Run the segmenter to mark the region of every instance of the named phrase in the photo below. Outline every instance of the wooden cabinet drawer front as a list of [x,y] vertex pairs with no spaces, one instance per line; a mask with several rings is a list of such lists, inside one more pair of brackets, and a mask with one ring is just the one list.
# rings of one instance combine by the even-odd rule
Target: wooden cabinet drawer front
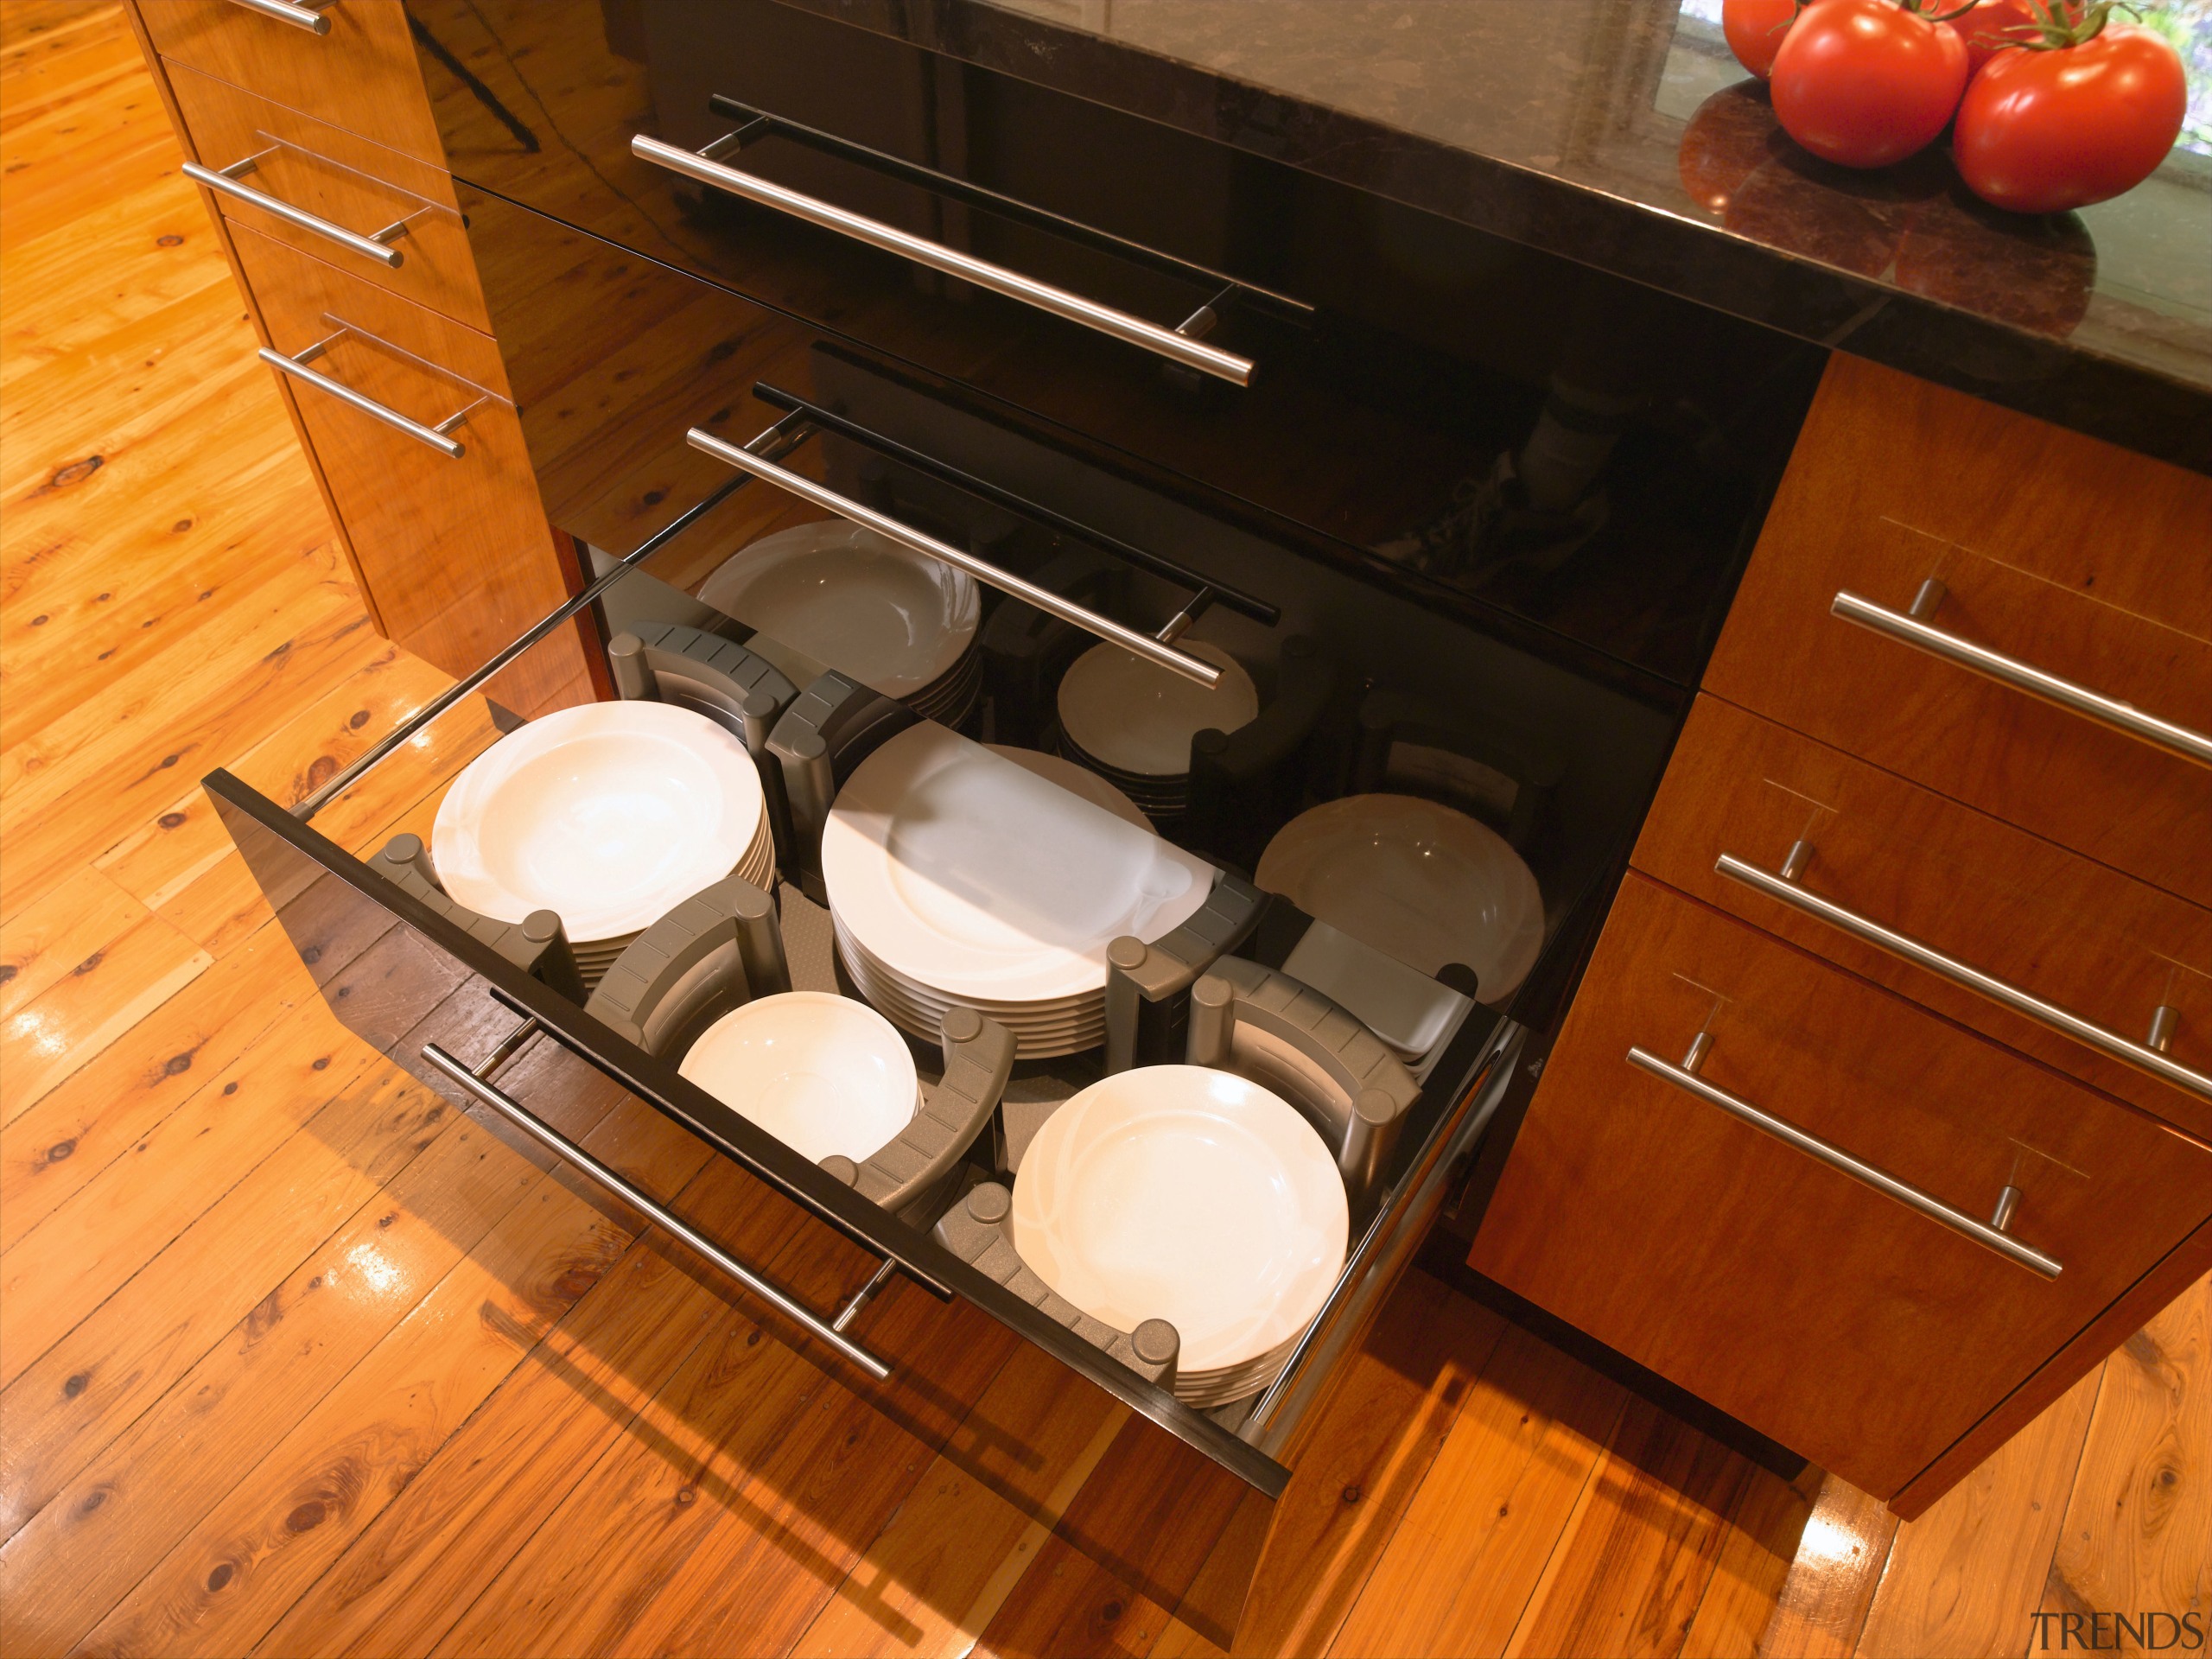
[[219,171],[245,158],[257,157],[254,169],[238,181],[243,186],[362,237],[404,221],[407,229],[389,245],[403,263],[394,269],[327,237],[289,223],[271,212],[217,192],[209,193],[226,218],[484,331],[490,327],[452,181],[443,171],[180,65],[168,65],[171,86],[201,164]]
[[2212,726],[2212,481],[1839,355],[1822,387],[1703,683],[1718,695],[2197,902],[2212,906],[2212,769],[1830,613],[1838,594],[1848,592],[1902,613],[1929,577],[1948,588],[1930,625],[2201,734]]
[[1707,695],[1694,704],[1633,855],[1636,867],[2212,1141],[2212,1098],[2143,1071],[1715,870],[1723,854],[1777,873],[1802,838],[1813,850],[1797,880],[1803,889],[2137,1043],[2145,1041],[2154,1009],[2167,1005],[2179,1016],[2167,1053],[2184,1067],[2212,1076],[2212,912]]
[[[2094,1318],[2212,1209],[2212,1155],[2147,1119],[1634,873],[1624,887],[1513,1150],[1470,1259],[1477,1268],[1873,1494],[1893,1494]],[[2064,1263],[2048,1281],[1626,1060],[1631,1046],[1679,1058],[1701,1027],[1713,1035],[1701,1077],[1963,1211],[1985,1218],[2007,1181],[2022,1191],[2012,1234]]]
[[321,36],[227,0],[143,0],[142,13],[149,38],[163,56],[298,111],[308,111],[348,131],[442,168],[444,154],[429,104],[401,0],[339,0],[322,8],[328,31]]
[[[276,350],[290,356],[334,335],[334,343],[309,365],[315,372],[423,425],[433,427],[466,406],[467,419],[450,434],[465,449],[455,460],[353,408],[322,388],[286,378],[385,632],[455,677],[472,671],[565,598],[573,581],[548,529],[496,347],[490,338],[241,226],[233,233],[240,262]],[[509,670],[505,700],[529,714],[588,697],[574,641],[559,634]]]

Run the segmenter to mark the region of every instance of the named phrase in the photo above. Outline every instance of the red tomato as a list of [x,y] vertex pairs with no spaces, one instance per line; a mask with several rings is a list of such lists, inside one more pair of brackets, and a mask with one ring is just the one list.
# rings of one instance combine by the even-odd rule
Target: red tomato
[[1771,77],[1773,105],[1783,127],[1803,147],[1827,161],[1854,168],[1885,167],[1921,150],[1941,132],[1954,114],[1967,80],[1968,51],[1957,33],[1887,0],[1815,0],[1799,15],[1776,55]]
[[2187,106],[2186,82],[2179,56],[2166,41],[2145,29],[2117,25],[2070,48],[2002,52],[1976,77],[1959,110],[1953,150],[1960,172],[1974,193],[1994,206],[2028,213],[2063,212],[2110,199],[2133,188],[2159,166],[2178,135]]
[[1965,15],[1951,18],[1947,24],[1966,42],[1969,57],[1969,77],[1977,73],[2003,46],[2037,40],[2033,28],[2038,22],[2027,0],[1972,0],[1971,8]]
[[1763,79],[1769,77],[1776,54],[1798,9],[1799,0],[1724,0],[1722,22],[1724,35],[1731,51],[1744,67]]

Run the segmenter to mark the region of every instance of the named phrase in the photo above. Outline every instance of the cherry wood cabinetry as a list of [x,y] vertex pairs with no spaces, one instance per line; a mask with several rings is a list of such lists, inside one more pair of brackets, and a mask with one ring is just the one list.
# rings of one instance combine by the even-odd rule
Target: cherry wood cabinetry
[[168,58],[442,168],[446,158],[421,78],[408,20],[399,0],[340,0],[320,8],[327,31],[319,35],[226,0],[138,0],[135,8],[155,51]]
[[477,328],[491,329],[452,179],[445,171],[180,65],[170,66],[169,84],[194,147],[207,166],[218,170],[246,158],[259,158],[241,184],[364,237],[403,222],[406,230],[389,245],[402,263],[393,268],[249,203],[220,194],[211,198],[226,218]]
[[[313,371],[429,427],[467,407],[459,458],[445,455],[315,385],[280,374],[279,381],[372,621],[396,641],[455,676],[474,669],[582,583],[574,549],[550,529],[515,415],[405,14],[398,0],[348,0],[322,6],[321,35],[226,0],[140,0],[129,10],[187,151],[212,171],[255,159],[238,182],[261,194],[365,238],[404,220],[397,266],[237,198],[207,189],[212,212],[266,344],[288,356],[327,341]],[[493,698],[529,715],[589,697],[603,671],[584,619],[556,631],[485,688]]]
[[2197,1072],[2212,1076],[2212,912],[1707,694],[1697,700],[1632,858],[1637,868],[2212,1141],[2212,1100],[2143,1071],[1718,871],[1722,855],[1777,873],[1802,844],[1801,887],[2139,1044],[2161,1005],[2177,1015],[2169,1055]]
[[[1735,920],[1632,874],[1623,887],[1474,1249],[1473,1265],[1872,1493],[1891,1497],[2212,1212],[2212,1154],[2154,1122]],[[1979,1219],[2009,1184],[2020,1192],[2009,1231],[2063,1264],[2049,1281],[1629,1062],[1631,1046],[1679,1061],[1700,1030],[1712,1040],[1698,1076]]]
[[1926,621],[1998,652],[2209,737],[2212,726],[2212,481],[1874,365],[1834,358],[1702,683],[1707,690],[2205,906],[2212,906],[2212,769],[1830,614],[1837,594],[1849,592],[1903,613],[1932,577],[1948,591]]
[[[2212,1262],[2211,1104],[2190,1085],[2113,1054],[1716,867],[1726,854],[1859,917],[2139,1045],[2159,1008],[2166,1057],[2198,1074],[2212,1069],[2212,766],[1837,615],[1849,594],[2196,733],[2212,729],[2212,481],[1841,354],[1832,359],[1631,860],[1632,867],[1512,1148],[1470,1257],[1474,1266],[1913,1516],[1952,1487]],[[1700,1076],[1981,1219],[2007,1183],[2024,1193],[2012,1228],[2065,1262],[2049,1283],[1624,1059],[1633,1044],[1678,1061],[1707,1021],[1713,1044]]]
[[[582,574],[561,572],[558,545],[545,521],[498,350],[490,339],[240,226],[234,233],[237,257],[258,298],[272,348],[289,357],[328,340],[310,366],[320,375],[433,429],[465,410],[463,422],[448,432],[463,451],[457,458],[378,421],[313,384],[294,388],[296,404],[334,496],[342,505],[364,581],[378,598],[380,623],[387,634],[456,677],[475,670],[497,645],[511,639],[560,603]],[[537,651],[507,671],[506,696],[531,712],[590,698],[579,656]]]

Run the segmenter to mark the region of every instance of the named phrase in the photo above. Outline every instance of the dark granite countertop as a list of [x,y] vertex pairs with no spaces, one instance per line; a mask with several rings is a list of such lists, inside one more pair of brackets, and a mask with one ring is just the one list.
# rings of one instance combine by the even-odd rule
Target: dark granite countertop
[[1919,374],[2202,471],[2212,472],[2212,158],[2177,149],[2155,176],[2127,196],[2074,215],[2027,220],[1985,208],[1965,192],[1940,149],[1885,174],[1858,175],[1815,161],[1779,132],[1763,92],[1729,58],[1714,27],[1669,0],[790,0],[786,2],[1232,145]]

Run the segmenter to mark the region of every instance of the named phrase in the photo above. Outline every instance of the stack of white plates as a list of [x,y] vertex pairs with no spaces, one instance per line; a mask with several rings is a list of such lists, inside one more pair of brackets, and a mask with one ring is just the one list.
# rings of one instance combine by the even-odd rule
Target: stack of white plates
[[875,1011],[843,996],[819,992],[792,992],[757,999],[721,1017],[702,1034],[680,1061],[679,1072],[815,1163],[835,1154],[861,1163],[900,1134],[920,1107],[919,1083],[913,1056],[896,1031]]
[[765,887],[774,877],[773,848],[757,766],[739,739],[702,715],[657,702],[624,701],[569,708],[532,721],[486,749],[461,772],[440,804],[432,831],[432,856],[440,883],[454,901],[495,919],[516,923],[539,908],[558,912],[590,985],[638,933],[696,891],[735,872]]
[[1202,729],[1236,731],[1258,714],[1257,691],[1247,672],[1225,652],[1211,644],[1185,639],[1179,648],[1223,670],[1222,678],[1211,690],[1113,645],[1101,644],[1077,658],[1062,679],[1056,696],[1063,748],[1067,757],[1101,774],[1156,820],[1179,816],[1187,807],[1191,739]]
[[1255,877],[1259,887],[1286,896],[1308,914],[1427,976],[1455,961],[1475,970],[1482,1002],[1501,1004],[1522,983],[1542,950],[1545,921],[1541,893],[1533,874],[1505,839],[1472,817],[1424,798],[1389,793],[1344,797],[1303,812],[1276,834],[1262,854]]
[[973,648],[980,613],[979,590],[970,576],[842,519],[800,525],[758,539],[715,569],[698,588],[698,599],[778,641],[891,697],[905,700],[925,717],[956,725],[973,707],[981,688],[981,659]]
[[1332,1291],[1349,1244],[1348,1202],[1334,1158],[1307,1121],[1278,1096],[1232,1073],[1192,1066],[1156,1066],[1117,1073],[1079,1092],[1049,1118],[1025,1153],[1013,1196],[1014,1245],[1022,1259],[1054,1291],[1094,1317],[1126,1332],[1153,1317],[1172,1321],[1181,1340],[1176,1395],[1203,1409],[1249,1396],[1271,1383]]
[[1211,887],[1213,868],[1100,804],[938,725],[917,724],[868,757],[843,785],[823,833],[822,870],[840,957],[861,994],[906,1031],[933,1042],[950,1006],[969,1006],[1009,1028],[1022,1058],[1073,1054],[1103,1040],[1107,945],[1122,935],[1156,940],[1197,912]]

